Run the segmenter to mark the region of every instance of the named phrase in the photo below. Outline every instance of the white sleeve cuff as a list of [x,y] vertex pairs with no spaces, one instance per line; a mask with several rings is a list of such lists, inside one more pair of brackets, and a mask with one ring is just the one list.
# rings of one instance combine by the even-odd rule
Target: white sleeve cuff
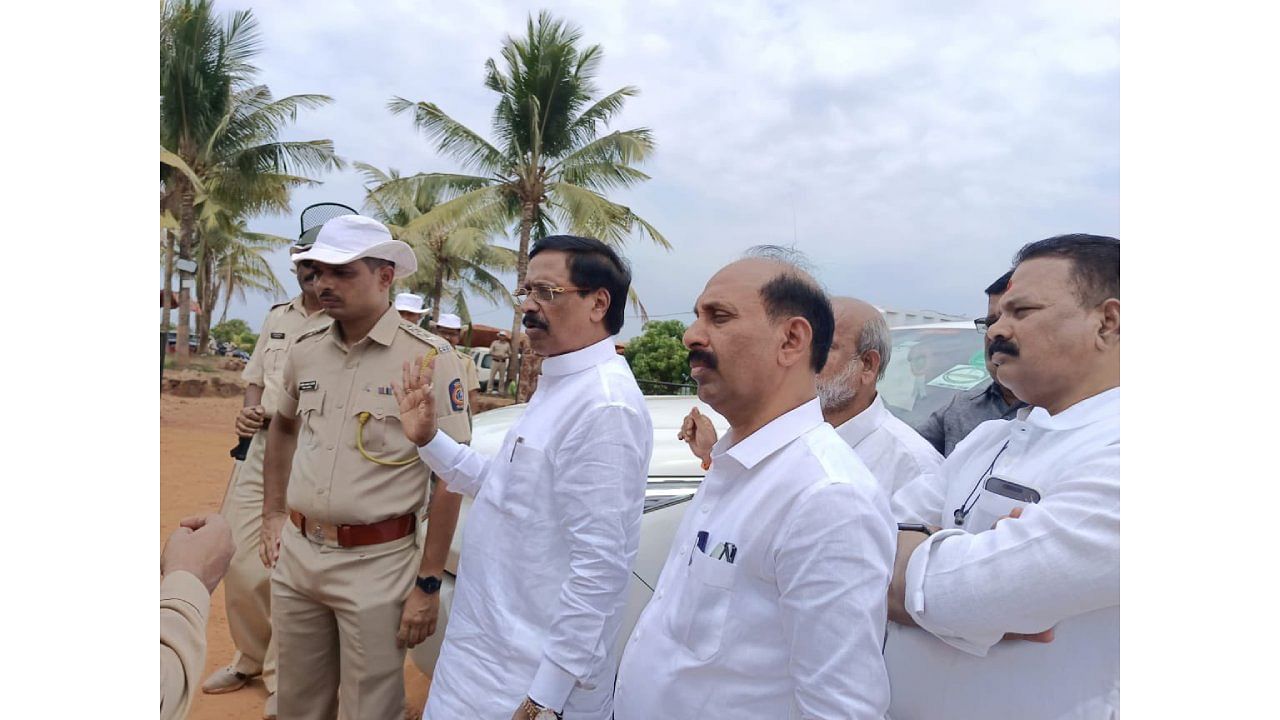
[[419,456],[434,471],[439,475],[452,468],[456,461],[458,455],[464,446],[457,442],[446,433],[438,429],[433,439],[425,445],[418,448]]
[[928,571],[928,566],[937,545],[944,539],[952,536],[966,534],[963,529],[948,529],[936,532],[930,536],[914,550],[906,568],[905,587],[905,605],[907,611],[920,627],[949,645],[963,652],[980,657],[985,657],[990,647],[1000,637],[989,643],[976,642],[959,636],[930,616],[927,611],[924,587]]
[[544,657],[536,673],[527,696],[536,703],[557,712],[562,711],[570,693],[576,685],[577,678]]

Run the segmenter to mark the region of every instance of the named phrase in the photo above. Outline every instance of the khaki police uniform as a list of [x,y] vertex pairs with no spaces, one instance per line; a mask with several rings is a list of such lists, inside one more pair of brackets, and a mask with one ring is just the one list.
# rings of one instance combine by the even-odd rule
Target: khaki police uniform
[[500,337],[490,345],[491,363],[491,369],[488,392],[504,393],[507,385],[506,371],[511,353],[511,346],[508,340]]
[[[464,374],[464,386],[469,399],[471,396],[471,392],[479,390],[478,371],[474,361],[469,354],[465,352],[460,348],[455,347],[455,351],[461,362]],[[474,410],[468,402],[468,413],[469,417],[473,416]]]
[[[287,356],[279,413],[296,415],[300,426],[286,498],[290,516],[282,531],[281,554],[272,576],[272,619],[279,650],[279,709],[281,718],[334,719],[340,709],[344,719],[399,718],[404,710],[404,649],[395,647],[404,600],[413,589],[422,554],[415,533],[377,544],[340,547],[343,530],[331,526],[365,526],[421,514],[431,489],[431,474],[400,426],[398,404],[390,384],[402,382],[402,363],[423,356],[437,355],[433,377],[438,427],[456,440],[468,443],[470,436],[462,365],[446,341],[402,319],[391,305],[365,338],[349,346],[341,339],[338,324],[303,335]],[[369,458],[393,462],[412,458],[404,465],[383,465]]]
[[[229,630],[237,650],[231,664],[233,670],[251,676],[260,674],[269,693],[276,692],[277,654],[270,621],[270,576],[259,556],[264,485],[263,476],[267,431],[265,425],[252,439],[243,462],[239,463],[235,477],[229,487],[222,511],[231,529],[236,549],[225,579],[225,598]],[[301,295],[271,308],[265,320],[251,358],[242,374],[243,381],[264,387],[261,403],[268,419],[274,416],[281,398],[285,361],[290,345],[306,332],[329,325],[332,320],[323,310],[307,315]]]
[[160,586],[160,720],[181,720],[187,714],[204,665],[206,649],[206,628],[209,616],[210,596],[202,582],[191,572],[177,571],[162,577]]

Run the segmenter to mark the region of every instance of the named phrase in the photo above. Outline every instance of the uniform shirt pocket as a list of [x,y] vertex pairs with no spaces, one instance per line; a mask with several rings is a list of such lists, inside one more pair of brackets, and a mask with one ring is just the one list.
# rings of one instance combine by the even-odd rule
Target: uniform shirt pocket
[[321,389],[300,391],[296,412],[302,421],[301,439],[305,446],[314,450],[320,443],[318,433],[324,410],[325,391]]
[[264,373],[271,375],[278,375],[283,373],[289,344],[288,340],[281,338],[270,338],[262,350],[264,354],[263,363]]
[[690,563],[687,567],[687,577],[675,607],[676,612],[668,615],[668,630],[673,638],[683,644],[694,658],[702,661],[709,660],[719,651],[737,577],[737,565],[715,558],[694,548]]
[[[403,456],[413,449],[401,426],[399,408],[393,397],[379,396],[377,397],[362,397],[354,404],[353,412],[357,419],[357,428],[362,415],[368,412],[368,418],[364,421],[362,429],[363,448],[371,453],[394,451]],[[398,456],[381,459],[396,460]]]

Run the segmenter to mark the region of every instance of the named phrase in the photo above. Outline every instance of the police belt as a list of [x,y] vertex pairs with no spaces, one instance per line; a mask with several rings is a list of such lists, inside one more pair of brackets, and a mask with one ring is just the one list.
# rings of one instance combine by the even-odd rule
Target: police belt
[[289,509],[289,516],[294,525],[309,539],[313,542],[341,547],[353,547],[380,544],[399,539],[414,533],[417,519],[415,514],[409,514],[366,525],[339,525],[324,523],[307,519],[302,513]]

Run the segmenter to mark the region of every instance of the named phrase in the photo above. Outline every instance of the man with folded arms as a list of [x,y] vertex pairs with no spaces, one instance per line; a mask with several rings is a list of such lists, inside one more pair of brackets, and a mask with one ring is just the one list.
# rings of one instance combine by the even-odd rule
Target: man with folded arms
[[[278,410],[268,429],[262,538],[263,562],[272,567],[272,624],[278,647],[278,707],[280,720],[332,720],[341,711],[344,718],[396,718],[404,714],[404,652],[435,632],[441,578],[457,518],[458,502],[439,485],[432,492],[429,471],[405,438],[392,386],[405,361],[435,353],[434,380],[440,394],[437,423],[461,442],[470,438],[461,368],[448,343],[400,317],[388,297],[394,280],[414,273],[417,261],[409,245],[393,239],[386,227],[369,218],[349,214],[326,221],[310,249],[292,258],[310,276],[321,304],[334,324],[303,334],[288,352]],[[416,528],[428,497],[430,512],[424,551],[418,547]]]
[[447,629],[424,714],[426,720],[477,718],[488,720],[607,720],[611,718],[616,661],[615,646],[636,551],[654,431],[643,397],[625,360],[616,353],[613,337],[622,325],[631,274],[619,255],[596,239],[552,235],[537,242],[531,251],[525,286],[516,290],[532,351],[545,357],[541,378],[524,415],[512,426],[496,456],[489,458],[436,431],[431,386],[419,376],[417,365],[407,366],[400,400],[404,431],[450,490],[475,497],[463,533],[458,579]]
[[943,529],[900,532],[890,600],[890,628],[885,651],[893,690],[889,717],[898,720],[935,718],[1110,719],[1119,713],[1120,599],[1120,253],[1116,238],[1071,234],[1028,244],[1018,253],[1010,285],[1001,300],[998,320],[988,328],[988,354],[999,382],[1029,404],[1013,419],[984,422],[954,448],[937,479],[923,478],[903,488],[892,498],[895,515],[902,520]]
[[731,426],[712,448],[710,469],[683,517],[653,596],[634,629],[623,656],[615,698],[616,720],[720,718],[881,718],[889,704],[889,688],[881,649],[885,624],[885,594],[892,566],[894,529],[885,492],[846,442],[823,419],[814,381],[827,359],[835,325],[830,302],[813,279],[775,249],[727,266],[710,279],[695,306],[696,319],[684,336],[699,397],[727,419]]

